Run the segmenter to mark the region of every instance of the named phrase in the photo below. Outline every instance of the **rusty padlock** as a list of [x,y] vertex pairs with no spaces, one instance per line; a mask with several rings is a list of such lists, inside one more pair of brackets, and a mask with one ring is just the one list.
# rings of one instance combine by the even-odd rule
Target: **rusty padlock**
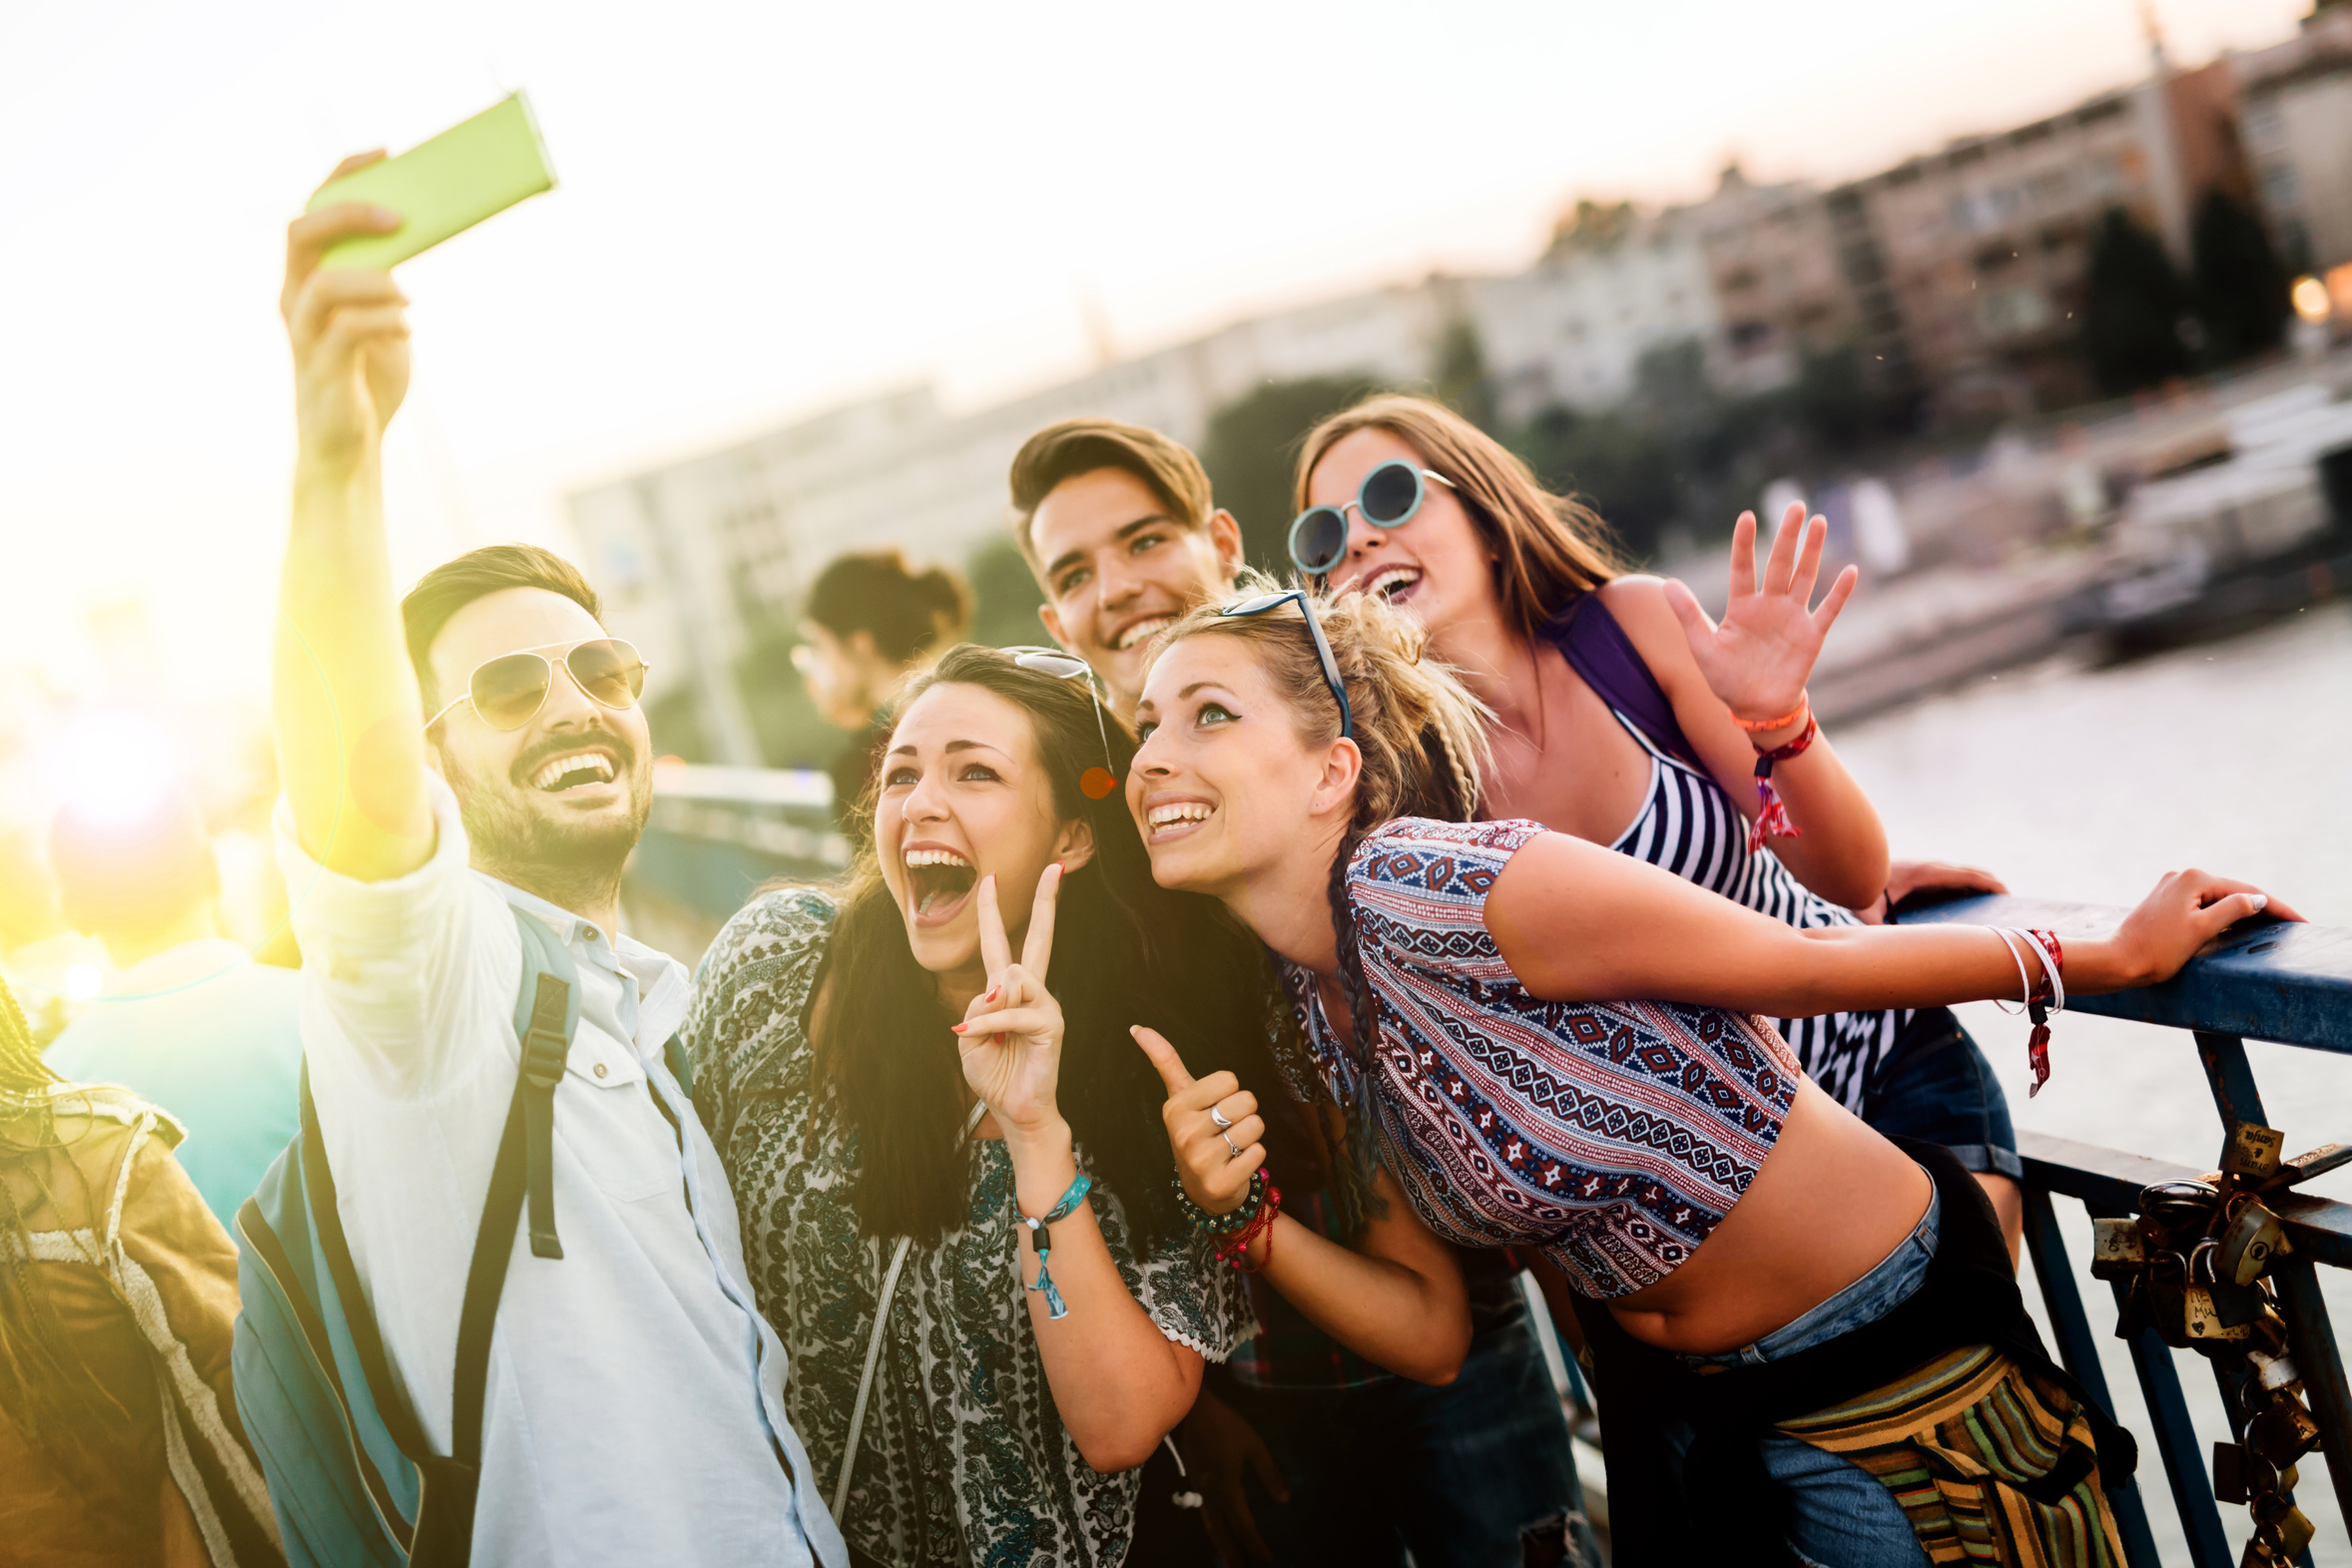
[[2258,1385],[2267,1391],[2285,1388],[2300,1381],[2300,1374],[2291,1356],[2286,1354],[2270,1354],[2261,1349],[2250,1347],[2247,1352],[2248,1362],[2255,1374]]
[[2176,1254],[2165,1254],[2153,1259],[2143,1281],[2146,1321],[2166,1344],[2176,1348],[2188,1348],[2186,1290],[2188,1286],[2185,1261]]
[[2257,1200],[2246,1201],[2222,1235],[2215,1267],[2217,1277],[2230,1280],[2240,1287],[2251,1286],[2266,1271],[2275,1257],[2290,1250],[2282,1224],[2274,1213]]
[[2093,1277],[2105,1281],[2124,1281],[2136,1277],[2147,1256],[2139,1220],[2132,1217],[2094,1219],[2090,1271]]
[[2235,1122],[2230,1127],[2221,1156],[2221,1171],[2248,1184],[2264,1183],[2278,1172],[2283,1151],[2283,1132],[2247,1122]]
[[2273,1394],[2267,1408],[2253,1418],[2247,1429],[2247,1442],[2274,1466],[2285,1467],[2316,1445],[2320,1435],[2316,1421],[2297,1399],[2292,1396]]
[[2282,1560],[2290,1561],[2298,1557],[2308,1548],[2315,1534],[2313,1525],[2292,1502],[2282,1495],[2275,1493],[2254,1503],[2252,1508],[2257,1525],[2257,1540],[2269,1535],[2268,1543]]

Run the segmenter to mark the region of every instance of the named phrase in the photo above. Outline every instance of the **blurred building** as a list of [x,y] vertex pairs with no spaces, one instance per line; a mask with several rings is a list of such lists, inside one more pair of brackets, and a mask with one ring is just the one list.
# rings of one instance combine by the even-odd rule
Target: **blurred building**
[[2151,78],[2007,132],[1964,139],[1828,193],[1827,207],[1842,268],[1853,289],[1864,347],[1890,390],[1929,397],[1945,420],[2019,413],[2079,400],[2091,391],[2078,337],[2093,234],[2105,212],[2118,207],[2162,240],[2179,266],[2188,263],[2188,218],[2207,189],[2244,190],[2246,180],[2229,105],[2236,85],[2231,61],[2219,60],[2192,72],[2171,73],[2158,55]]
[[2323,271],[2352,261],[2352,4],[2336,4],[2315,10],[2292,41],[2240,57],[2235,63],[2244,151],[2261,213],[2286,265],[2293,271]]
[[925,385],[899,389],[830,410],[737,445],[573,494],[569,512],[615,631],[638,644],[649,662],[648,701],[691,700],[709,760],[741,766],[760,762],[759,748],[732,673],[763,627],[792,615],[799,587],[839,550],[885,539],[919,558],[956,561],[1006,528],[1005,473],[1022,440],[1045,423],[1080,414],[1103,414],[1151,427],[1198,446],[1216,409],[1269,380],[1355,373],[1398,384],[1427,380],[1447,334],[1466,321],[1476,330],[1503,416],[1517,419],[1558,400],[1599,407],[1625,397],[1643,351],[1710,331],[1715,317],[1702,259],[1685,233],[1627,213],[1597,231],[1566,234],[1528,273],[1501,277],[1443,276],[1264,315],[976,412],[951,416]]
[[1697,240],[1721,329],[1711,340],[1710,370],[1715,383],[1732,394],[1767,391],[1795,380],[1806,356],[1824,353],[1856,338],[1861,327],[1861,300],[1840,265],[1835,224],[1829,204],[1817,188],[1801,183],[1753,185],[1735,161],[1723,170],[1716,192],[1706,201],[1670,215]]

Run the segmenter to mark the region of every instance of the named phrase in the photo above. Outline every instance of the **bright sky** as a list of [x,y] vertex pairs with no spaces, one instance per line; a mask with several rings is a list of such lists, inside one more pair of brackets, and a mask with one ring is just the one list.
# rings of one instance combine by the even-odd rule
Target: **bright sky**
[[[1570,197],[1695,198],[1733,152],[1757,179],[1856,176],[1965,132],[1999,129],[2139,76],[2146,62],[2133,0],[1980,0],[1963,8],[1846,0],[1401,4],[1203,0],[1150,10],[1112,5],[512,4],[509,0],[173,4],[78,0],[0,9],[0,669],[34,656],[74,680],[82,604],[145,596],[183,679],[261,688],[291,449],[290,380],[275,306],[284,223],[343,151],[411,145],[520,85],[532,94],[561,186],[405,267],[419,371],[390,454],[398,561],[406,572],[493,537],[562,542],[564,492],[881,386],[927,377],[963,407],[1077,370],[1087,359],[1081,299],[1097,298],[1121,346],[1154,347],[1254,310],[1429,270],[1523,266]],[[2155,0],[2176,62],[2288,37],[2307,0]]]

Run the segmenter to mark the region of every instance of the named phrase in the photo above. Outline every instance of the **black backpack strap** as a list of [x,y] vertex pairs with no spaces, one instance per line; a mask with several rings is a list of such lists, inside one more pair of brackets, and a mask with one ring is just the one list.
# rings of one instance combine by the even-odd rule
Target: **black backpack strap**
[[[507,1130],[512,1133],[514,1116],[520,1114],[525,1132],[531,1249],[535,1257],[559,1260],[564,1257],[555,1222],[552,1171],[552,1122],[554,1090],[562,1079],[570,1043],[567,1025],[569,985],[557,976],[540,972],[528,1027],[523,1035],[516,1092]],[[477,1246],[476,1263],[490,1233],[485,1229]],[[509,1213],[502,1235],[511,1235],[514,1219]],[[493,1175],[492,1205],[497,1203],[497,1178]],[[483,1222],[486,1227],[491,1215],[486,1209]]]
[[[530,1089],[519,1076],[492,1169],[487,1199],[480,1220],[463,1297],[455,1357],[452,1404],[453,1459],[469,1467],[479,1466],[488,1361],[498,1307],[513,1251],[513,1238],[525,1199]],[[559,1009],[565,982],[545,975],[538,977],[543,1002],[550,986],[556,990]]]

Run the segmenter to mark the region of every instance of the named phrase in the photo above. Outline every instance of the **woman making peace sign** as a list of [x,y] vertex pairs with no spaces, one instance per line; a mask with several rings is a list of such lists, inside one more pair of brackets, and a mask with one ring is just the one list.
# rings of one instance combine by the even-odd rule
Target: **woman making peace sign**
[[[1130,1544],[1140,1465],[1191,1405],[1203,1366],[1255,1331],[1239,1280],[1180,1213],[1159,1116],[1165,1090],[1126,1036],[1138,1017],[1218,1056],[1271,1092],[1270,1024],[1285,1012],[1261,946],[1210,899],[1158,889],[1122,797],[1087,771],[1124,775],[1134,742],[1095,707],[1080,664],[1060,655],[958,647],[908,690],[882,759],[871,834],[844,892],[775,889],[738,913],[705,957],[687,1030],[701,1107],[736,1188],[755,1291],[794,1359],[787,1400],[853,1551],[895,1564],[978,1564],[1008,1554],[1036,1564],[1118,1564]],[[1466,1314],[1452,1259],[1422,1232],[1413,1265],[1375,1262],[1376,1282],[1446,1321]],[[1268,1141],[1314,1171],[1313,1140],[1277,1120]]]

